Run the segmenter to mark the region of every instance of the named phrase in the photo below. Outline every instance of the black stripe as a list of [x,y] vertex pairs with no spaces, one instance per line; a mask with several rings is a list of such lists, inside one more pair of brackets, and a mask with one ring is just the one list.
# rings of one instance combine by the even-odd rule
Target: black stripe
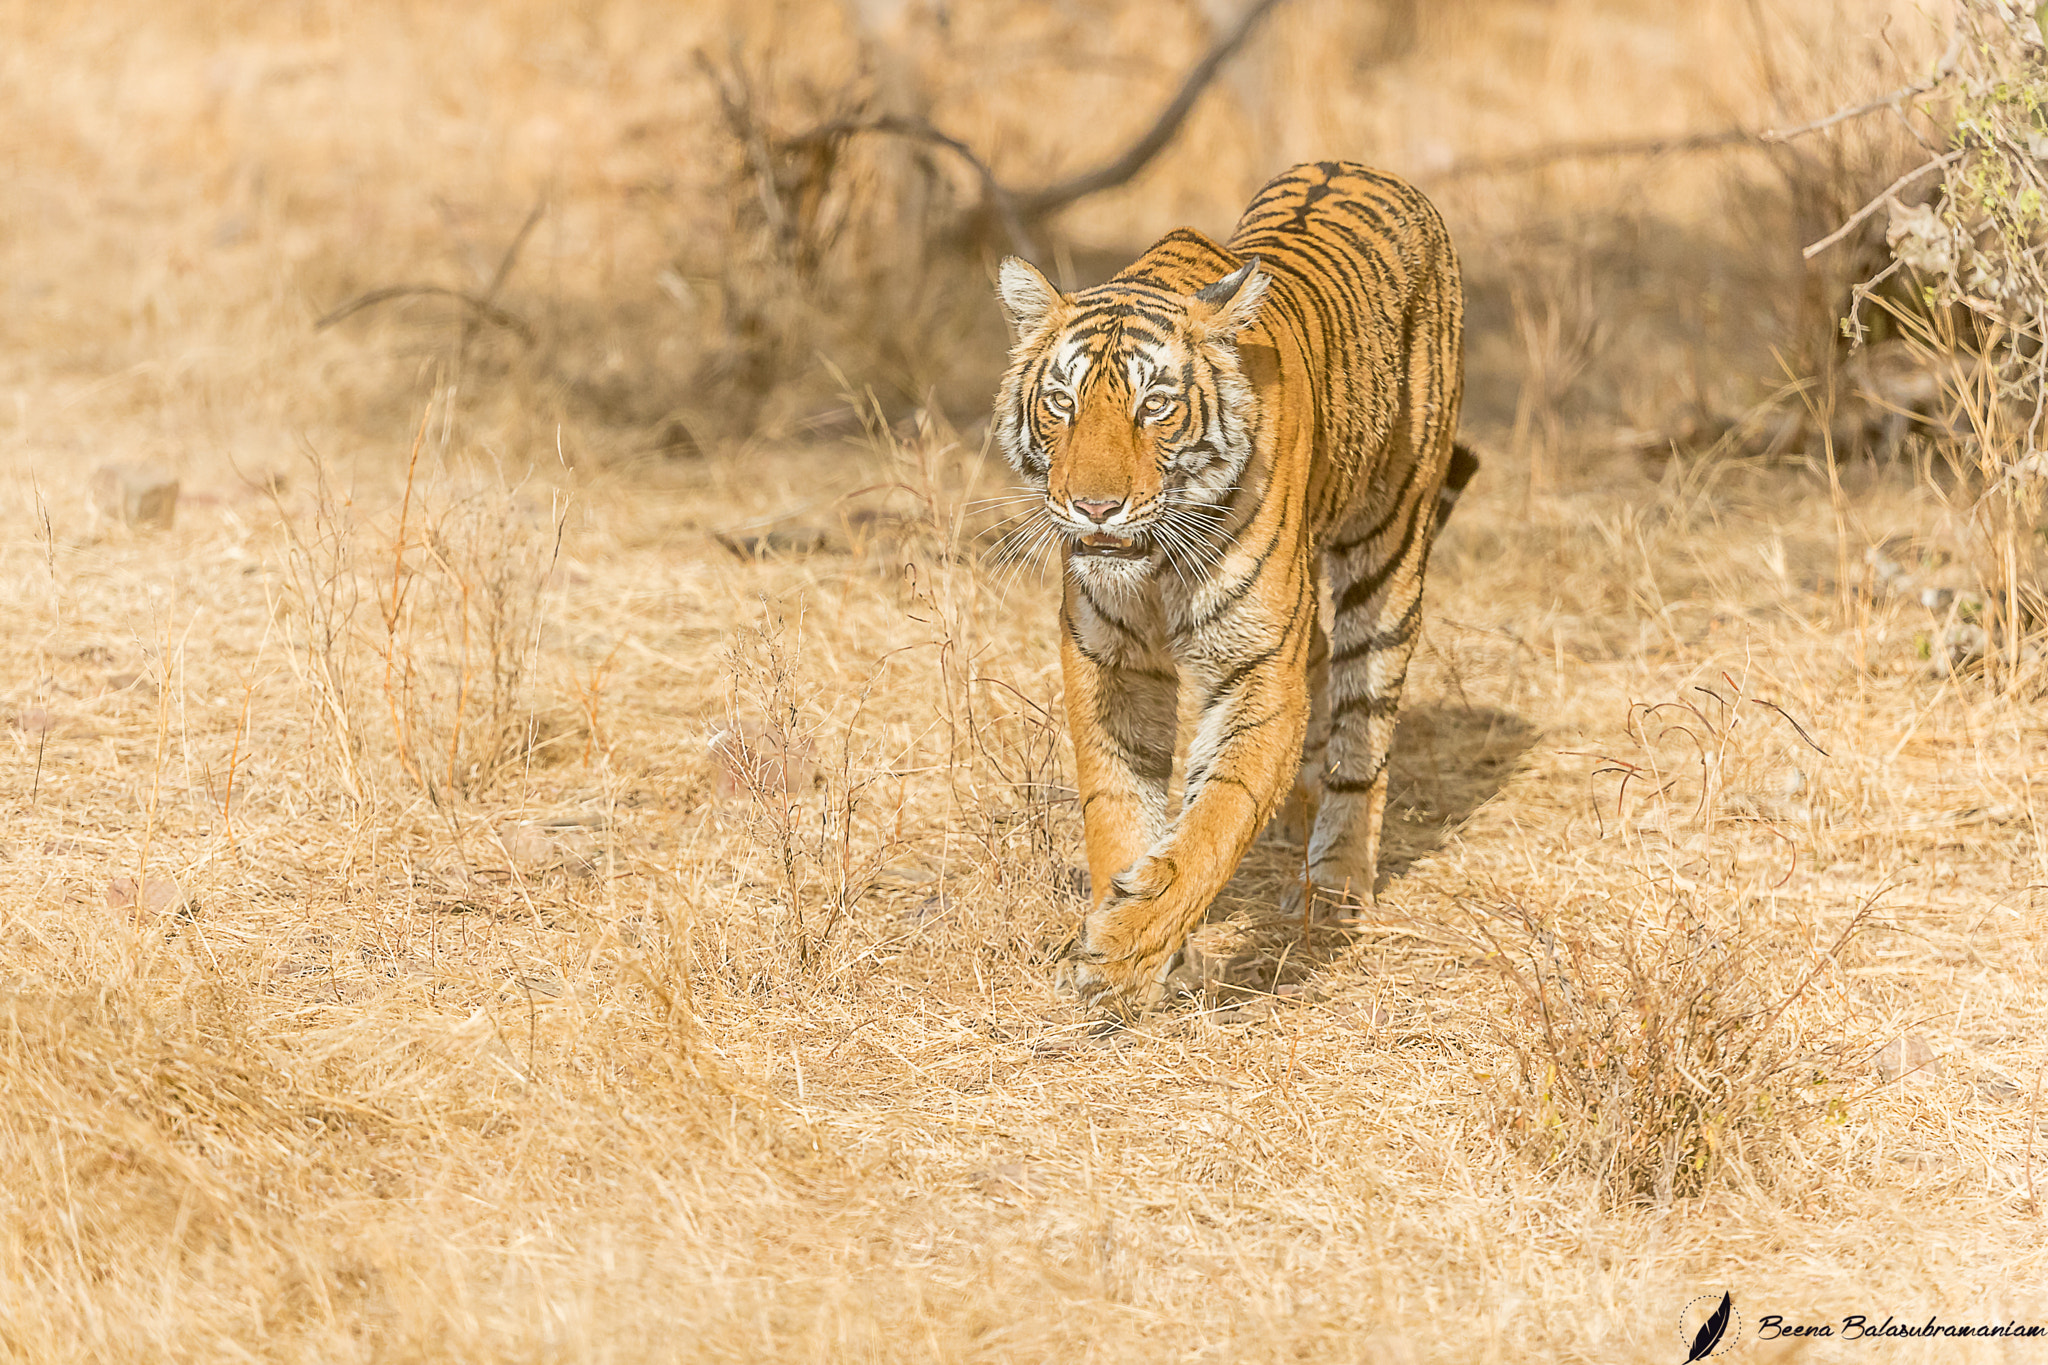
[[1363,780],[1343,778],[1332,775],[1325,775],[1321,783],[1323,790],[1328,793],[1349,794],[1360,794],[1370,792],[1384,773],[1386,764],[1382,761],[1372,777]]
[[1335,614],[1342,615],[1369,601],[1391,578],[1405,562],[1415,543],[1419,528],[1423,523],[1423,518],[1411,515],[1401,543],[1395,553],[1389,557],[1372,573],[1354,582],[1346,588],[1335,605]]
[[1076,594],[1098,618],[1110,625],[1117,633],[1147,649],[1151,647],[1152,641],[1136,629],[1108,611],[1089,591],[1084,580],[1070,577],[1069,582]]
[[1331,714],[1333,721],[1342,719],[1358,711],[1364,711],[1368,718],[1382,718],[1394,716],[1398,711],[1399,695],[1379,695],[1367,694],[1351,698],[1335,706]]
[[1238,664],[1209,694],[1211,704],[1231,693],[1251,672],[1276,657],[1283,645],[1277,644],[1271,648],[1261,652]]
[[1421,613],[1422,599],[1419,593],[1395,626],[1389,629],[1371,632],[1330,655],[1331,664],[1342,664],[1372,653],[1396,648],[1412,643]]

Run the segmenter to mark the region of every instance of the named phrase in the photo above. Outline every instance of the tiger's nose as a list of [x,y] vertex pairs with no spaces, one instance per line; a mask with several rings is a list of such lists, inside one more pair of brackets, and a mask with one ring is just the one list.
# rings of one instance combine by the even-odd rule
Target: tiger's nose
[[1092,521],[1102,523],[1124,506],[1123,500],[1087,500],[1073,499],[1071,505]]

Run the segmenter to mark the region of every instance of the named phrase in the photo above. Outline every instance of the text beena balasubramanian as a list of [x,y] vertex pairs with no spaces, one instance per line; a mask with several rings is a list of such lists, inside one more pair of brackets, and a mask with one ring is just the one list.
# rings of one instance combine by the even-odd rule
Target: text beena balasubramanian
[[1766,1340],[1780,1337],[1895,1338],[1951,1337],[2010,1337],[2029,1338],[2048,1337],[2048,1326],[2016,1323],[1994,1324],[1950,1324],[1931,1316],[1925,1324],[1901,1323],[1888,1314],[1880,1324],[1863,1315],[1850,1315],[1838,1323],[1800,1324],[1787,1322],[1781,1315],[1766,1315],[1757,1324],[1757,1339]]

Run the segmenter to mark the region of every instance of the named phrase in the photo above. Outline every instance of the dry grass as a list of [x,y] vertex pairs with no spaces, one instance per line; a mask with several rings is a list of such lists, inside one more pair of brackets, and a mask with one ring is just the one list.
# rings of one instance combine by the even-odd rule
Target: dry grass
[[[1048,583],[990,555],[1003,481],[972,422],[831,397],[848,440],[799,437],[830,372],[807,373],[744,446],[693,447],[691,378],[717,343],[715,112],[690,55],[721,22],[625,2],[568,21],[531,8],[16,10],[0,54],[0,266],[11,322],[0,342],[0,659],[0,1350],[15,1360],[1677,1359],[1679,1307],[1726,1286],[1744,1313],[2048,1320],[2040,1183],[2048,1180],[2048,737],[2037,671],[1934,673],[1940,618],[1873,587],[1865,546],[1953,530],[1941,490],[1880,470],[1641,462],[1629,435],[1685,404],[1740,407],[1776,386],[1767,356],[1802,324],[1781,290],[1795,237],[1760,246],[1719,208],[1777,172],[1742,161],[1566,164],[1525,179],[1443,181],[1475,280],[1473,429],[1496,452],[1442,542],[1400,741],[1380,915],[1355,935],[1309,935],[1273,912],[1289,850],[1255,854],[1203,932],[1211,991],[1132,1032],[1097,1038],[1050,986],[1078,901]],[[1749,6],[1415,6],[1412,31],[1302,0],[1157,171],[1074,217],[1074,248],[1120,246],[1184,218],[1215,228],[1272,162],[1338,147],[1420,169],[1552,139],[1683,130],[1767,103]],[[960,17],[933,116],[996,149],[1021,180],[1064,168],[1099,99],[1136,122],[1202,35],[1193,13],[1129,5],[1088,52],[1156,38],[1160,56],[1133,74],[1059,55],[1059,7]],[[88,477],[106,458],[157,460],[184,479],[175,528],[153,533],[94,515]],[[392,282],[486,292],[538,194],[548,210],[494,297],[533,338],[422,296],[313,332],[335,303]],[[1954,1347],[1820,1345],[1811,1359],[1950,1360]],[[1854,13],[1797,9],[1771,31],[1863,35]]]

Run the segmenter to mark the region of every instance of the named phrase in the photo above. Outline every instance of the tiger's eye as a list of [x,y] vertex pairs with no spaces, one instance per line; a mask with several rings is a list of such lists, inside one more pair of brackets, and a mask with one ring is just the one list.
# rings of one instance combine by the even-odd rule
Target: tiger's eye
[[1154,394],[1147,397],[1140,406],[1140,415],[1149,418],[1161,417],[1171,409],[1174,401],[1170,396],[1163,394]]
[[1063,417],[1069,415],[1072,410],[1072,400],[1069,395],[1061,391],[1053,390],[1046,393],[1044,401],[1049,409],[1055,414]]

